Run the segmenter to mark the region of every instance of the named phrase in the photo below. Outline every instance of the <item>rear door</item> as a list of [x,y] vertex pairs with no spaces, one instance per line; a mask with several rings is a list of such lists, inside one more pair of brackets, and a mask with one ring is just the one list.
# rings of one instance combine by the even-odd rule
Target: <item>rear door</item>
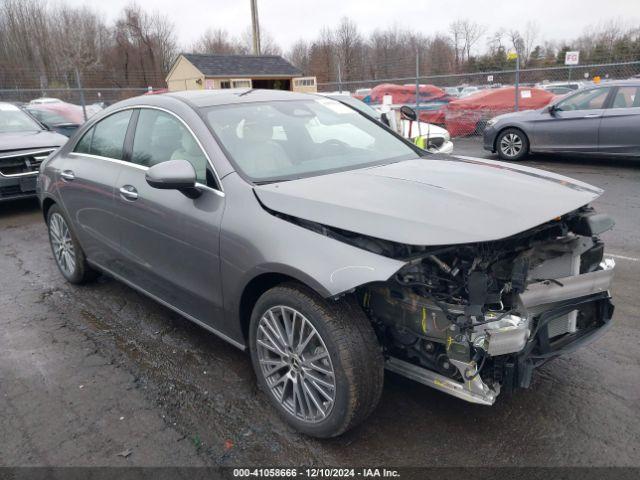
[[119,245],[117,222],[114,216],[114,188],[123,160],[123,150],[126,134],[132,114],[132,110],[124,110],[110,115],[98,122],[84,134],[71,152],[55,160],[59,178],[59,192],[63,206],[71,220],[74,231],[78,237],[88,259],[107,268],[113,268],[118,255]]
[[640,155],[640,86],[620,86],[615,89],[610,107],[604,111],[599,132],[599,151],[604,153]]
[[[115,198],[116,210],[120,223],[120,243],[123,262],[123,276],[130,282],[190,317],[216,328],[222,316],[222,292],[220,278],[219,242],[220,226],[224,205],[224,197],[208,159],[199,142],[184,122],[177,116],[164,110],[149,108],[140,108],[130,148],[130,162],[122,168],[116,183]],[[145,175],[149,167],[162,162],[176,159],[187,160],[194,166],[201,195],[195,200],[176,190],[162,190],[153,188],[146,182]]]
[[556,110],[543,113],[543,117],[536,123],[532,148],[537,151],[553,151],[598,152],[598,134],[600,123],[612,88],[606,87],[598,87],[579,91],[556,104]]

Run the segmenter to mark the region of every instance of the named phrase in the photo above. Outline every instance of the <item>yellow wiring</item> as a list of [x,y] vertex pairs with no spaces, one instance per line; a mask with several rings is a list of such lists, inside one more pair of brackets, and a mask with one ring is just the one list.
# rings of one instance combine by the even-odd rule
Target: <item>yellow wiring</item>
[[421,324],[423,333],[427,334],[427,311],[425,307],[422,307],[422,320]]

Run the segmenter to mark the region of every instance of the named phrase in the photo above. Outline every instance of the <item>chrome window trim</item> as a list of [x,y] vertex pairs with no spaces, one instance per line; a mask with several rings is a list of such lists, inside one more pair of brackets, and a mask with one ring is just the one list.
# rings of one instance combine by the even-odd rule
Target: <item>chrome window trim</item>
[[[144,166],[130,162],[113,158],[96,155],[77,152],[71,151],[68,155],[72,156],[87,157],[110,162],[118,164],[124,166],[136,169],[143,171],[147,171],[149,167]],[[210,191],[221,197],[225,197],[225,193],[222,191],[197,182],[195,183],[196,187]],[[39,172],[35,172],[36,174]]]
[[[0,160],[8,158],[16,158],[24,156],[33,155],[40,153],[46,153],[47,157],[56,151],[58,147],[53,148],[34,150],[26,150],[19,153],[13,153],[5,155],[0,155]],[[4,174],[0,171],[0,177],[7,178],[27,177],[32,176],[37,176],[39,173],[39,169],[32,172],[28,172],[12,174]]]
[[[203,145],[198,137],[187,123],[177,114],[165,108],[156,106],[136,104],[136,105],[122,107],[111,112],[91,125],[90,129],[94,128],[97,124],[112,115],[126,110],[145,109],[149,109],[161,111],[169,114],[176,118],[181,122],[196,141],[199,147],[205,156],[214,174],[216,181],[220,188],[216,189],[206,186],[206,188],[219,193],[224,194],[221,179],[218,174],[212,161]],[[84,154],[80,152],[74,152],[78,144],[89,130],[86,131],[75,143],[69,153],[71,154],[86,155],[97,158],[122,162],[125,164],[141,166],[134,163],[116,159],[89,154]]]

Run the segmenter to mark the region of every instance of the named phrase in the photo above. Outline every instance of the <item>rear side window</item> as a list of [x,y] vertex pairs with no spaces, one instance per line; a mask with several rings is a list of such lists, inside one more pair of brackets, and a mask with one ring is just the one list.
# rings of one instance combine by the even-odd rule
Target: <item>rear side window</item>
[[74,152],[81,153],[89,154],[90,152],[93,135],[95,128],[92,128],[86,132],[82,138],[76,145]]
[[626,86],[624,87],[619,87],[618,89],[611,108],[631,108],[640,107],[640,87],[630,86]]
[[86,133],[78,143],[74,151],[80,153],[86,153],[119,160],[123,160],[123,150],[124,142],[130,118],[132,114],[132,110],[126,110],[111,115],[100,121]]
[[176,117],[165,112],[152,109],[142,109],[139,114],[133,143],[132,162],[147,167],[170,160],[187,160],[193,165],[198,182],[207,185],[212,182],[207,180],[207,159],[194,137]]

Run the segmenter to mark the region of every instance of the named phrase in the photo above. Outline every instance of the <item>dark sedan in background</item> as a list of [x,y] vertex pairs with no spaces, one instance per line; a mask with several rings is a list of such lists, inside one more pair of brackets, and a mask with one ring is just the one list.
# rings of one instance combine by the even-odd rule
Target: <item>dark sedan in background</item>
[[10,200],[35,196],[37,174],[40,165],[46,157],[67,141],[67,137],[47,130],[33,118],[12,103],[0,103],[0,202]]
[[640,156],[640,80],[609,82],[596,86],[584,88],[559,99],[542,109],[510,113],[498,116],[490,120],[484,132],[484,149],[497,153],[503,160],[521,160],[530,152],[562,152]]

